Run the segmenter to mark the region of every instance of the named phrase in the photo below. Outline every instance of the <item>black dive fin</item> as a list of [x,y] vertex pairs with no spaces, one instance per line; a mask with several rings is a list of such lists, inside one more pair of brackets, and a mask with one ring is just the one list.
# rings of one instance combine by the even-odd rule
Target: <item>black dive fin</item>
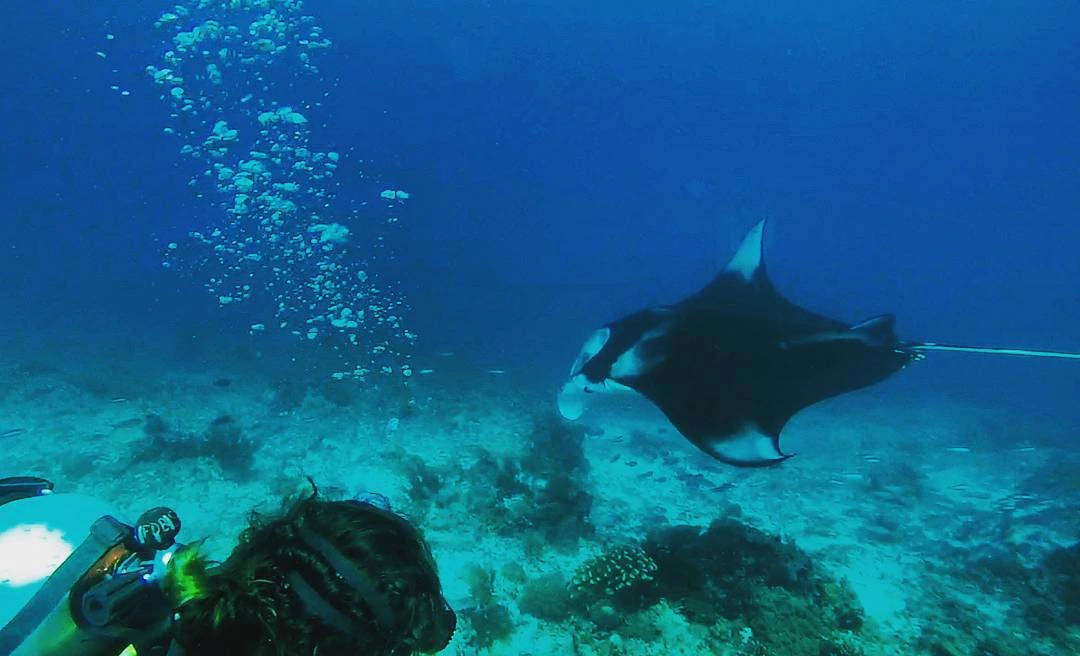
[[28,476],[17,476],[15,477],[0,478],[0,506],[9,502],[50,493],[53,489],[53,483],[43,478]]

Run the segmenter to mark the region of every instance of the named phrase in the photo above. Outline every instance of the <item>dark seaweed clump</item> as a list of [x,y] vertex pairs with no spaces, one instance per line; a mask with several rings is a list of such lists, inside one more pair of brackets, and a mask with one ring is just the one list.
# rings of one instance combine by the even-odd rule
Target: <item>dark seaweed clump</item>
[[[462,617],[466,619],[468,629],[463,634],[466,643],[479,648],[489,648],[495,643],[508,638],[515,628],[508,608],[496,599],[495,590],[496,573],[492,569],[478,565],[473,565],[465,572],[465,580],[468,585],[471,599],[474,605],[461,612]],[[513,576],[524,576],[523,571]]]
[[776,653],[808,656],[843,651],[843,632],[858,632],[863,626],[862,609],[846,582],[832,579],[817,568],[808,555],[795,545],[728,518],[714,521],[706,530],[689,526],[667,527],[651,533],[644,542],[644,551],[655,561],[657,594],[669,599],[679,600],[684,615],[692,621],[709,625],[719,616],[751,628],[758,641]]
[[403,465],[411,500],[422,512],[445,505],[462,495],[471,512],[488,530],[521,539],[529,552],[539,552],[551,547],[564,550],[574,550],[580,538],[591,536],[595,532],[589,519],[593,498],[587,489],[588,467],[582,448],[584,432],[549,417],[545,414],[534,417],[524,458],[498,457],[484,449],[477,452],[475,462],[464,471],[440,470],[427,465],[419,458],[406,458]]
[[568,617],[581,643],[603,643],[615,632],[625,639],[646,638],[658,631],[654,611],[663,600],[692,623],[702,626],[718,653],[740,644],[740,654],[783,654],[787,656],[856,656],[861,653],[853,641],[863,628],[863,611],[846,582],[828,577],[795,545],[729,518],[715,521],[707,528],[683,525],[663,527],[650,533],[641,545],[615,545],[583,563],[569,581],[550,575],[525,583],[521,599],[523,611],[554,622]]
[[207,428],[201,432],[180,431],[170,427],[160,415],[149,413],[145,419],[144,430],[145,440],[136,452],[140,460],[155,459],[170,461],[194,458],[208,458],[217,464],[225,472],[234,476],[246,476],[251,474],[254,463],[257,444],[252,438],[244,433],[236,420],[230,415],[221,415],[212,420]]
[[811,598],[821,594],[820,581],[813,576],[814,568],[809,557],[792,544],[732,519],[715,520],[706,530],[691,526],[677,526],[664,528],[649,535],[645,543],[645,551],[657,564],[657,581],[666,596],[704,601],[729,617],[737,617],[753,607],[758,588],[778,588],[797,595]]
[[1044,557],[1040,565],[1032,567],[1024,565],[1015,551],[1001,547],[978,550],[962,571],[963,578],[985,592],[1003,592],[1014,602],[1012,624],[1018,628],[1026,628],[1029,634],[1039,636],[1059,645],[1077,646],[1076,629],[1080,627],[1080,542],[1071,546],[1054,549]]
[[301,407],[307,394],[307,385],[293,377],[284,377],[271,384],[272,392],[268,401],[268,405],[270,412],[276,415],[283,415],[288,414]]
[[516,522],[521,526],[539,531],[549,543],[557,547],[575,547],[578,538],[593,535],[593,528],[589,520],[593,498],[586,488],[589,469],[583,450],[584,430],[545,414],[534,422],[529,448],[516,478],[520,486],[511,486],[525,496]]
[[[940,656],[1043,656],[1080,653],[1080,543],[1054,549],[1044,556],[1035,558],[1025,545],[990,540],[964,549],[954,548],[944,551],[948,562],[937,567],[939,576],[922,584],[922,609],[937,620],[923,626],[916,645],[922,652]],[[988,622],[980,593],[990,599],[1007,599],[1009,604],[1000,610],[1005,616],[1003,622]],[[954,590],[958,584],[966,586],[967,594],[958,596]]]
[[1043,571],[1051,598],[1057,600],[1056,608],[1060,613],[1061,622],[1066,625],[1080,626],[1080,541],[1071,546],[1058,549],[1050,553],[1044,561]]
[[497,642],[506,639],[513,633],[514,625],[509,611],[504,604],[491,604],[470,609],[463,612],[464,617],[468,620],[472,630],[472,635],[467,639],[468,643],[480,648],[488,648]]

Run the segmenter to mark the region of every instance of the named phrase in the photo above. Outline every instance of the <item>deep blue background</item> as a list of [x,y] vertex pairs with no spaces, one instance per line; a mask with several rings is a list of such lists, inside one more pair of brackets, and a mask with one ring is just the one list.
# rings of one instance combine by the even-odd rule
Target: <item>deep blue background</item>
[[[317,116],[316,136],[386,182],[413,194],[395,240],[397,275],[410,292],[422,351],[453,350],[485,367],[531,368],[554,385],[590,328],[642,304],[669,301],[700,286],[729,255],[748,226],[767,215],[770,269],[779,288],[799,303],[851,321],[894,310],[904,337],[1080,350],[1080,4],[1067,0],[1038,2],[799,3],[621,2],[337,2],[308,4],[336,45],[320,62],[331,92]],[[159,59],[163,46],[150,22],[170,3],[126,3],[121,7],[78,3],[58,9],[21,2],[10,8],[2,57],[0,184],[5,205],[0,224],[0,297],[10,329],[62,328],[73,335],[98,329],[162,335],[193,318],[229,333],[245,323],[221,311],[194,280],[159,270],[161,246],[205,225],[213,210],[186,186],[196,167],[177,153],[177,142],[161,134],[168,111],[141,70]],[[909,384],[946,393],[1068,412],[1080,388],[1080,366],[942,356],[905,375]],[[110,83],[132,90],[127,98],[109,90]],[[345,177],[343,193],[361,192]]]

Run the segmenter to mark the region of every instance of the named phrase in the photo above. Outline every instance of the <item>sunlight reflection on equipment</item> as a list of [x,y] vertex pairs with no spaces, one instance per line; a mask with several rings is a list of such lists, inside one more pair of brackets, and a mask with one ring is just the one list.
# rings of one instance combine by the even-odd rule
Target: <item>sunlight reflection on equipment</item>
[[74,551],[74,546],[64,539],[63,533],[41,524],[22,524],[0,533],[0,584],[15,586],[27,585],[47,578]]

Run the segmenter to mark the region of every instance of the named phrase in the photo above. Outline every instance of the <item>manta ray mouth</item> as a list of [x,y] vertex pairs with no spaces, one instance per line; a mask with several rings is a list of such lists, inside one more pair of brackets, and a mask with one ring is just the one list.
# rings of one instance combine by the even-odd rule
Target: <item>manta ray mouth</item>
[[587,405],[585,395],[591,393],[585,388],[580,388],[572,379],[564,384],[557,396],[557,407],[560,414],[563,418],[569,421],[575,421],[581,417],[584,413]]
[[578,374],[570,378],[561,388],[556,398],[556,402],[559,413],[563,418],[569,421],[574,421],[580,418],[586,411],[591,401],[599,396],[605,396],[631,394],[640,396],[634,389],[610,379],[606,379],[598,383],[590,381],[584,374]]

